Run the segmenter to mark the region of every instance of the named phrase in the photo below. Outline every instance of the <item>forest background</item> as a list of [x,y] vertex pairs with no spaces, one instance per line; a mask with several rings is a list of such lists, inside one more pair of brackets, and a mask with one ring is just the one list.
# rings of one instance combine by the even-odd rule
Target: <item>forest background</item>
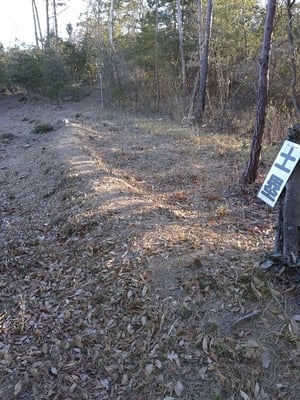
[[[57,101],[69,98],[81,97],[92,87],[98,86],[101,105],[115,103],[119,106],[133,111],[163,114],[178,122],[192,124],[199,121],[199,84],[204,74],[206,78],[206,94],[205,111],[199,123],[212,131],[236,133],[248,135],[253,131],[257,90],[259,57],[263,34],[266,11],[265,5],[256,0],[219,1],[165,0],[90,0],[76,28],[69,23],[66,27],[68,39],[59,38],[59,15],[65,3],[50,0],[45,2],[47,21],[46,33],[41,30],[40,11],[32,0],[36,45],[31,47],[18,45],[8,49],[0,48],[0,86],[5,87],[21,87],[32,93],[38,93]],[[266,116],[265,135],[268,141],[281,139],[287,126],[298,116],[293,103],[298,89],[297,74],[299,29],[300,7],[295,1],[286,0],[277,3],[275,27],[269,69],[269,97]],[[206,49],[208,59],[207,72],[203,63]],[[212,27],[207,38],[208,21]],[[209,22],[209,7],[213,5]]]

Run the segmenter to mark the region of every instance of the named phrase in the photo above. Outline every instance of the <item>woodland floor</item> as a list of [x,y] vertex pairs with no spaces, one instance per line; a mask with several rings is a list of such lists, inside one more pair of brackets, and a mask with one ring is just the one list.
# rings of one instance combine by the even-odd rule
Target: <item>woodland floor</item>
[[[101,109],[93,98],[57,107],[41,100],[24,101],[20,96],[0,96],[0,392],[0,398],[8,400],[78,399],[87,400],[169,400],[173,399],[214,400],[232,399],[253,400],[299,400],[300,386],[300,285],[282,274],[265,272],[256,267],[264,252],[272,249],[274,230],[274,212],[256,197],[257,187],[242,193],[236,186],[248,154],[249,139],[231,135],[192,131],[164,120],[131,115],[112,109]],[[56,129],[43,134],[31,133],[39,122],[52,124]],[[278,150],[278,145],[269,151],[271,161]],[[271,164],[265,163],[264,175]]]

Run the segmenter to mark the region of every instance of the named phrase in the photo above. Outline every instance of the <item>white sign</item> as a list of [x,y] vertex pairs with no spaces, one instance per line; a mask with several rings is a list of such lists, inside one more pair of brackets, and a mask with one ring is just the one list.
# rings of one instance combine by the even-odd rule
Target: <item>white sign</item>
[[287,140],[283,144],[258,194],[258,197],[272,207],[274,207],[278,199],[290,176],[298,162],[300,158],[300,145]]

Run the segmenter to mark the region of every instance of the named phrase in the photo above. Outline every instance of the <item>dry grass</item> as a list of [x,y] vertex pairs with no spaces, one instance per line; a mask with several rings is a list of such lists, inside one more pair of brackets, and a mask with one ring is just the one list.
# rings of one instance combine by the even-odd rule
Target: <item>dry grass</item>
[[[282,399],[295,400],[299,398],[299,289],[286,277],[262,273],[255,265],[265,252],[272,249],[274,213],[256,198],[257,189],[278,148],[269,146],[264,152],[264,169],[257,186],[243,192],[236,184],[246,161],[249,143],[246,139],[230,135],[196,132],[160,120],[139,118],[96,109],[83,103],[59,112],[71,123],[53,134],[39,137],[22,157],[17,151],[18,139],[3,146],[5,154],[1,161],[5,191],[1,192],[3,229],[0,235],[1,256],[0,365],[0,395],[7,399],[128,399],[132,400],[181,399],[215,400],[220,399]],[[24,164],[35,172],[21,179]],[[80,121],[74,117],[80,111]],[[14,162],[8,163],[8,154]]]

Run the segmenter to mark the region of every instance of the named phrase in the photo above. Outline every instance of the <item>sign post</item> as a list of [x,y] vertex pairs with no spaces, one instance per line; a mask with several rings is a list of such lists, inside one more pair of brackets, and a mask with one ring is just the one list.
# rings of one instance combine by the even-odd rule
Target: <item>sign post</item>
[[[279,238],[280,246],[275,242],[277,251],[287,265],[300,266],[300,161],[300,124],[296,124],[287,130],[287,138],[284,142],[257,196],[270,206],[274,208],[280,196],[280,202],[277,217],[277,239]],[[283,195],[283,188],[285,190]]]
[[277,201],[289,178],[297,164],[300,158],[300,145],[292,142],[287,139],[283,144],[283,145],[276,158],[261,188],[258,194],[258,197],[272,207],[274,207]]

